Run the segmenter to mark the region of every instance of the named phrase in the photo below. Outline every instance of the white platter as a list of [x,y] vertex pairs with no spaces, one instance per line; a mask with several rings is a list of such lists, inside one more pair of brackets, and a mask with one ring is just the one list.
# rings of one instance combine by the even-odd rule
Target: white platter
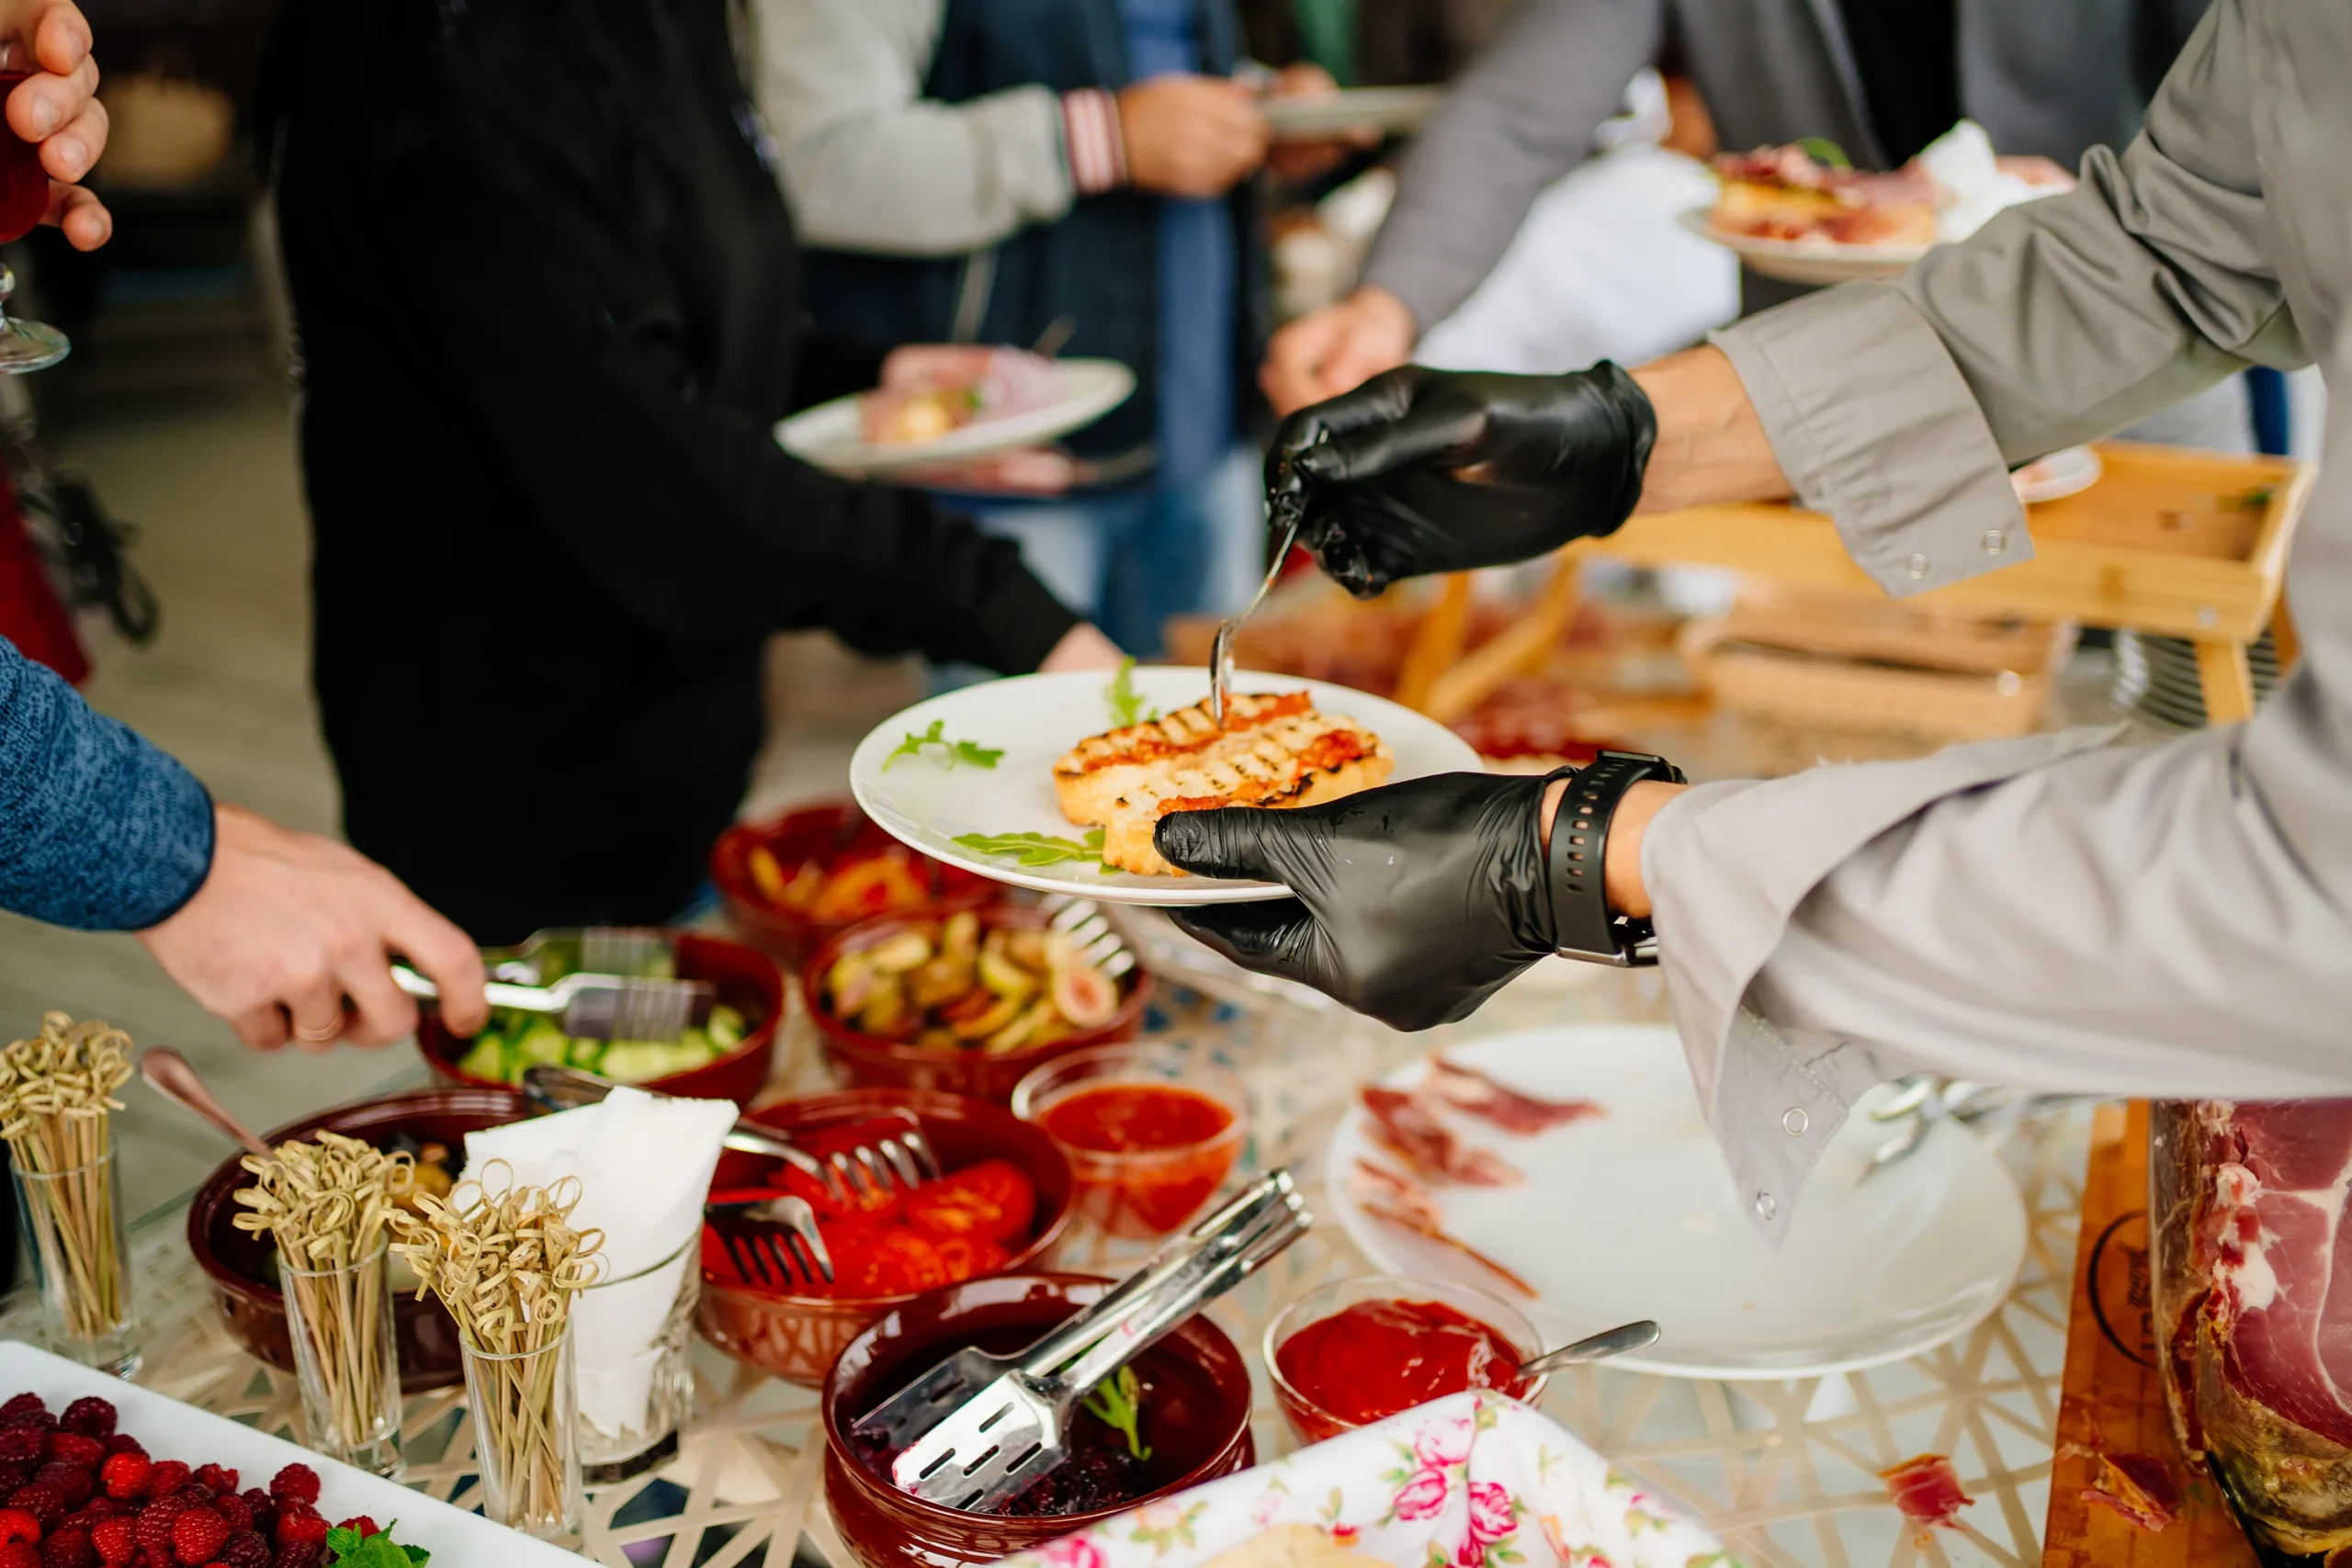
[[1056,361],[1063,378],[1063,395],[1049,404],[1024,412],[967,424],[930,442],[871,444],[863,440],[857,396],[854,395],[814,405],[776,423],[775,438],[790,453],[817,467],[847,475],[877,474],[921,465],[973,458],[1051,441],[1094,422],[1120,405],[1134,392],[1135,373],[1123,363],[1105,359],[1074,358]]
[[[1598,1100],[1608,1113],[1525,1139],[1448,1111],[1447,1122],[1470,1143],[1491,1149],[1526,1174],[1524,1187],[1436,1189],[1451,1234],[1523,1276],[1541,1294],[1530,1303],[1449,1249],[1367,1218],[1350,1194],[1346,1176],[1359,1157],[1397,1168],[1364,1137],[1361,1110],[1345,1116],[1329,1149],[1329,1201],[1346,1230],[1381,1271],[1475,1283],[1515,1301],[1555,1345],[1632,1319],[1657,1318],[1664,1332],[1655,1347],[1611,1362],[1626,1370],[1713,1380],[1820,1376],[1911,1358],[1960,1336],[1990,1314],[2008,1292],[2027,1251],[2027,1217],[2014,1183],[1996,1155],[1966,1132],[1942,1128],[1912,1156],[1857,1186],[1865,1158],[1889,1134],[1863,1113],[1886,1089],[1865,1100],[1823,1154],[1777,1256],[1759,1236],[1701,1114],[1679,1037],[1662,1025],[1590,1025],[1504,1034],[1456,1047],[1448,1055],[1534,1096]],[[1407,1088],[1427,1069],[1416,1062],[1385,1081]]]
[[2055,451],[2011,473],[2012,482],[2021,502],[2032,504],[2054,501],[2081,492],[2098,481],[2104,470],[2098,455],[2087,446],[2078,446]]
[[1860,279],[1885,279],[1900,275],[1931,248],[1924,245],[1851,245],[1819,240],[1794,242],[1724,233],[1712,226],[1708,207],[1681,212],[1677,220],[1687,231],[1736,253],[1749,269],[1764,276],[1804,285],[1827,285]]
[[1348,89],[1315,96],[1264,96],[1258,105],[1276,141],[1319,139],[1365,128],[1394,135],[1419,131],[1443,101],[1444,90],[1429,85]]
[[[1065,819],[1056,802],[1050,768],[1078,741],[1114,728],[1107,673],[1091,671],[1023,676],[978,684],[928,699],[880,724],[859,743],[851,761],[851,785],[859,806],[888,832],[922,853],[995,880],[1042,891],[1068,893],[1112,903],[1186,906],[1282,898],[1288,890],[1264,882],[1104,873],[1089,861],[1031,869],[955,844],[957,835],[1033,832],[1080,841],[1086,831]],[[1307,690],[1319,711],[1350,716],[1385,739],[1396,757],[1391,783],[1449,772],[1478,772],[1481,766],[1473,749],[1443,726],[1385,699],[1329,683],[1256,671],[1234,676],[1236,692],[1277,693]],[[1136,668],[1132,687],[1151,708],[1168,712],[1204,699],[1208,679],[1200,666]],[[1003,752],[994,768],[944,764],[936,747],[884,767],[905,736],[924,734],[935,720],[943,726],[943,738]]]
[[156,1459],[173,1458],[197,1466],[209,1461],[238,1471],[243,1486],[264,1486],[286,1463],[305,1462],[322,1477],[319,1510],[331,1522],[366,1514],[387,1530],[397,1521],[396,1540],[430,1551],[434,1568],[496,1563],[501,1568],[580,1568],[581,1557],[514,1531],[390,1480],[356,1470],[244,1425],[85,1368],[18,1341],[0,1341],[0,1398],[28,1391],[40,1394],[55,1413],[78,1397],[97,1396],[117,1405],[119,1429],[134,1435]]

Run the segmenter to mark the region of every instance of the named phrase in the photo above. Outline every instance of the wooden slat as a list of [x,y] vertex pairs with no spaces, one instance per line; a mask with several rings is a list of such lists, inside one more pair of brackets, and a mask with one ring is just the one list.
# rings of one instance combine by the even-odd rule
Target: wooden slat
[[1438,599],[1416,628],[1398,676],[1396,700],[1407,707],[1424,712],[1431,686],[1438,677],[1459,661],[1464,644],[1472,599],[1473,578],[1468,572],[1450,574],[1443,581]]
[[[2044,1536],[2043,1568],[2257,1568],[2251,1550],[2209,1482],[2188,1485],[2189,1472],[2174,1442],[2157,1371],[2147,1295],[2150,1272],[2146,1236],[2148,1106],[2138,1103],[2101,1108],[2094,1123],[2083,1201],[2064,1384]],[[2186,1490],[2178,1517],[2160,1532],[2148,1531],[2087,1497],[2097,1452],[2152,1454],[2163,1458]]]
[[2209,723],[2218,725],[2237,722],[2252,717],[2256,703],[2246,645],[2230,638],[2198,638],[2196,646],[2202,696]]

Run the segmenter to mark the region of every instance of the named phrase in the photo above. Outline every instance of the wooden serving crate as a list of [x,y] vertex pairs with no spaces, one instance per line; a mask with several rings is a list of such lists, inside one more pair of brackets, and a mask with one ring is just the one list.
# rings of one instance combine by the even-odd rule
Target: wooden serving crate
[[[2065,1364],[2044,1537],[2043,1568],[2259,1568],[2258,1559],[2211,1482],[2193,1477],[2173,1438],[2157,1367],[2152,1317],[2147,1162],[2147,1104],[2101,1106],[2094,1123],[2084,1193]],[[2181,1489],[2178,1517],[2160,1531],[2146,1530],[2089,1496],[2100,1453],[2160,1457]]]

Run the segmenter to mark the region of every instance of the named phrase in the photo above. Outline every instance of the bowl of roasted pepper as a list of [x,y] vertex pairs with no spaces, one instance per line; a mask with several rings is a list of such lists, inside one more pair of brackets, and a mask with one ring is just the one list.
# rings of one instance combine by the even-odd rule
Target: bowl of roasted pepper
[[818,949],[801,974],[803,998],[830,1061],[853,1085],[938,1089],[1005,1104],[1031,1067],[1072,1050],[1134,1038],[1152,990],[1149,975],[1137,967],[1114,976],[1090,961],[1075,941],[1050,929],[1044,912],[1033,906],[1001,902],[937,916],[886,917],[849,929]]
[[977,906],[995,899],[1001,886],[923,855],[898,842],[847,799],[814,802],[772,818],[733,827],[714,843],[710,874],[732,921],[752,942],[789,965],[798,966],[821,942],[852,926],[886,914],[922,915]]
[[821,1382],[840,1351],[870,1324],[926,1290],[1038,1266],[1058,1240],[1069,1217],[1073,1188],[1069,1163],[1051,1139],[1001,1107],[961,1096],[918,1090],[852,1089],[776,1103],[751,1112],[748,1121],[776,1132],[819,1160],[903,1128],[903,1112],[913,1113],[944,1174],[936,1179],[834,1192],[793,1167],[735,1152],[721,1157],[713,1192],[775,1191],[808,1201],[834,1270],[831,1282],[813,1279],[789,1290],[745,1277],[721,1232],[725,1215],[706,1216],[696,1326],[718,1348],[775,1376],[812,1387]]
[[[529,1066],[544,1064],[569,1066],[616,1081],[678,1097],[750,1101],[767,1079],[777,1026],[785,1014],[783,980],[772,958],[746,944],[689,931],[665,931],[654,954],[631,971],[635,977],[707,981],[717,993],[707,1018],[669,1041],[604,1040],[569,1036],[555,1017],[494,1008],[489,1026],[470,1039],[458,1039],[443,1025],[436,1007],[425,1007],[417,1033],[418,1046],[437,1077],[451,1082],[499,1088],[518,1086]],[[544,986],[584,966],[579,931],[543,932],[512,953],[527,954],[534,984]]]

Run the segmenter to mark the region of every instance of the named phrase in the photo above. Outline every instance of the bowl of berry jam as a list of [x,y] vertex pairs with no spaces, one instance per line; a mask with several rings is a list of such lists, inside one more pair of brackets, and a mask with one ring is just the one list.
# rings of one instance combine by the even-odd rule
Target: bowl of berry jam
[[1094,1235],[1128,1240],[1156,1239],[1174,1233],[1198,1213],[1224,1182],[1240,1155],[1247,1131],[1248,1091],[1238,1074],[1196,1052],[1170,1045],[1128,1043],[1072,1052],[1037,1066],[1015,1088],[1012,1113],[1042,1129],[1061,1149],[1071,1165],[1077,1187],[1075,1227]]
[[1285,1307],[1266,1328],[1262,1355],[1278,1405],[1300,1442],[1316,1443],[1453,1393],[1487,1388],[1532,1404],[1539,1399],[1547,1380],[1520,1378],[1516,1367],[1544,1349],[1535,1327],[1519,1309],[1485,1290],[1442,1280],[1376,1275],[1338,1281],[1309,1292]]
[[1036,1268],[1059,1240],[1070,1210],[1074,1186],[1068,1163],[1051,1139],[997,1105],[962,1096],[918,1089],[856,1089],[785,1101],[752,1111],[745,1120],[781,1134],[820,1159],[897,1131],[889,1117],[912,1112],[944,1171],[940,1181],[870,1194],[847,1205],[799,1173],[757,1156],[730,1151],[721,1157],[712,1190],[737,1192],[774,1190],[809,1201],[834,1267],[834,1279],[787,1291],[744,1276],[715,1218],[704,1225],[696,1326],[718,1348],[779,1378],[810,1387],[820,1384],[843,1348],[867,1325],[928,1290],[989,1274]]
[[1204,1314],[1196,1314],[1131,1363],[1134,1378],[1123,1390],[1116,1382],[1090,1400],[1072,1426],[1073,1456],[992,1515],[967,1513],[931,1504],[899,1490],[888,1477],[891,1451],[850,1437],[854,1420],[956,1350],[975,1347],[995,1353],[1016,1352],[1112,1289],[1114,1282],[1079,1274],[1003,1275],[934,1291],[897,1308],[849,1344],[825,1382],[820,1404],[827,1444],[823,1489],[836,1529],[856,1561],[866,1568],[947,1568],[989,1561],[1084,1529],[1119,1511],[1253,1464],[1250,1372],[1236,1345]]

